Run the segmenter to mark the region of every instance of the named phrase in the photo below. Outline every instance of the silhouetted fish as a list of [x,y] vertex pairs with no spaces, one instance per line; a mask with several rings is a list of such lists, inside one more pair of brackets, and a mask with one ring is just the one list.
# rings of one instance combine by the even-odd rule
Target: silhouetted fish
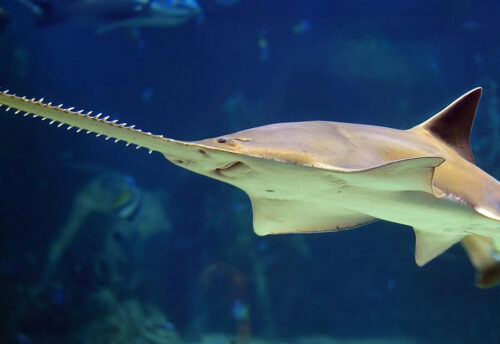
[[37,24],[42,25],[47,25],[64,22],[79,22],[93,24],[99,27],[98,31],[103,32],[111,30],[115,28],[122,27],[165,26],[176,26],[182,24],[202,12],[196,0],[81,0],[65,5],[57,5],[50,2],[42,1],[18,0],[38,16]]

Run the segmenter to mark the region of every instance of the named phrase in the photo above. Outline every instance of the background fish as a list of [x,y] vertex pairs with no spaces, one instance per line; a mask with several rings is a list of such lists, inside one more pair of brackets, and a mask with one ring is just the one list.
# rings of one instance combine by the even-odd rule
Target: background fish
[[119,27],[167,26],[176,26],[182,24],[201,13],[201,9],[196,0],[88,0],[82,0],[70,3],[64,2],[44,2],[40,1],[18,0],[31,10],[37,17],[37,23],[40,25],[47,25],[65,22],[80,22],[90,24],[98,25],[100,32],[107,31]]

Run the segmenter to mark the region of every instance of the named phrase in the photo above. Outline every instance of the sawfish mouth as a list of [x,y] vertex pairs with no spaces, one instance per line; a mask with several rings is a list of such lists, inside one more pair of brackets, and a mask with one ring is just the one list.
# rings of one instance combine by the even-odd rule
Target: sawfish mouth
[[231,173],[246,167],[246,166],[243,162],[239,161],[235,161],[228,163],[222,167],[214,169],[215,174],[219,176],[227,176],[227,173]]

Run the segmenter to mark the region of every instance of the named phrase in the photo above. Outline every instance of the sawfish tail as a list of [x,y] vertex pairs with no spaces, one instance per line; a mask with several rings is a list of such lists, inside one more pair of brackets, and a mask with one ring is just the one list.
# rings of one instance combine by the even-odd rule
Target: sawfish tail
[[0,107],[5,107],[6,111],[10,111],[17,115],[31,116],[35,118],[39,117],[43,121],[47,120],[50,125],[56,124],[58,128],[65,125],[67,130],[75,128],[76,132],[85,131],[87,134],[94,133],[98,136],[104,136],[107,140],[112,139],[116,143],[122,140],[128,146],[132,144],[138,149],[143,147],[149,150],[149,153],[156,151],[164,154],[178,151],[190,145],[188,143],[171,139],[165,138],[161,135],[155,135],[149,132],[144,132],[132,125],[128,126],[127,123],[118,123],[118,120],[110,120],[108,116],[104,116],[100,113],[96,115],[92,115],[92,111],[85,112],[82,110],[74,112],[74,108],[64,108],[62,104],[55,106],[50,103],[44,103],[43,98],[38,100],[21,97],[11,94],[7,90],[0,93]]
[[498,285],[500,282],[500,252],[497,251],[491,239],[477,235],[467,235],[461,242],[470,260],[476,271],[476,285],[481,288],[489,288]]

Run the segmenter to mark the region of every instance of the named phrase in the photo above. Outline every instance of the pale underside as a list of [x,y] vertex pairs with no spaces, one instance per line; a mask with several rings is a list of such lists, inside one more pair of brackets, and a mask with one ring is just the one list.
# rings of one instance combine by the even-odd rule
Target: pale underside
[[[200,145],[195,145],[189,151],[185,150],[180,154],[165,154],[169,160],[186,168],[233,185],[243,190],[249,195],[253,210],[253,224],[255,232],[260,235],[292,233],[306,233],[342,230],[364,225],[378,219],[382,219],[414,226],[417,234],[416,260],[419,265],[424,264],[460,240],[467,234],[464,230],[469,222],[480,216],[472,209],[460,203],[437,197],[433,194],[432,179],[436,167],[443,163],[444,159],[440,157],[424,157],[404,159],[364,169],[348,169],[320,166],[296,164],[245,155],[236,155],[220,150],[210,150]],[[449,216],[455,214],[455,219],[450,221]]]
[[[418,158],[403,160],[366,169],[350,170],[308,166],[230,153],[219,150],[210,150],[203,146],[195,145],[188,153],[187,149],[180,155],[170,153],[164,155],[171,161],[186,168],[233,185],[245,191],[250,198],[253,210],[253,223],[255,232],[259,235],[331,231],[355,227],[377,220],[375,214],[367,214],[364,206],[356,206],[360,203],[366,203],[367,196],[375,197],[380,196],[379,201],[383,202],[385,197],[401,197],[401,192],[432,193],[431,179],[434,167],[442,163],[443,159],[439,157]],[[202,155],[203,162],[198,161]]]

